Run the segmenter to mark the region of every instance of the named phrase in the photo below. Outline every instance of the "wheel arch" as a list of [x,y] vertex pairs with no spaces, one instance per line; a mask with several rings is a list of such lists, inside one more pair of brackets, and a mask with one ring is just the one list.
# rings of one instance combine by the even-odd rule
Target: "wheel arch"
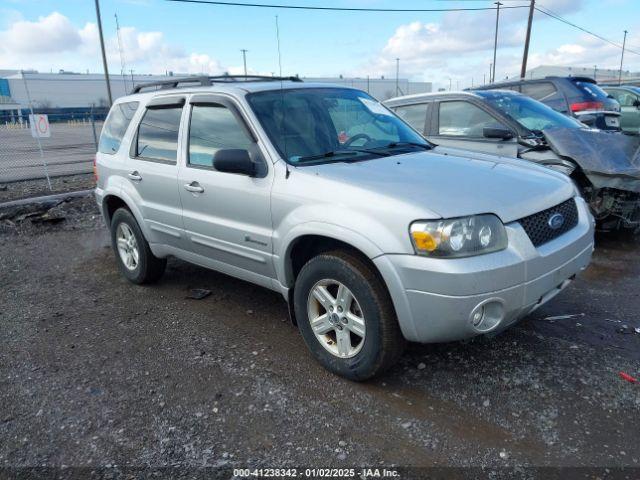
[[102,201],[102,210],[107,226],[110,226],[113,215],[118,208],[125,208],[131,212],[146,239],[150,239],[149,234],[146,224],[144,223],[142,214],[133,201],[126,196],[122,191],[118,193],[110,193],[105,196]]

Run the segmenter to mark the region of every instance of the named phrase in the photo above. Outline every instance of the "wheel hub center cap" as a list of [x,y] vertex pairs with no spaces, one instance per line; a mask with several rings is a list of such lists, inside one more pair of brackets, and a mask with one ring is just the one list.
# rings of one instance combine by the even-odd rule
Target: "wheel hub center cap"
[[337,313],[333,313],[330,317],[330,322],[334,325],[338,325],[340,321],[340,318],[338,314]]

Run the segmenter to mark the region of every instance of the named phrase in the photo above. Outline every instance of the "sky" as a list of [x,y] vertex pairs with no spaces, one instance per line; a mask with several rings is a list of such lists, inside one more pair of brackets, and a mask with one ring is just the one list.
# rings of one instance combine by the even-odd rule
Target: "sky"
[[[121,66],[115,18],[116,13],[120,24],[120,42],[127,72],[144,73],[243,73],[241,49],[247,49],[247,64],[250,74],[279,74],[276,23],[278,17],[283,75],[324,76],[395,77],[396,58],[400,58],[400,78],[433,82],[435,87],[448,85],[450,80],[456,88],[465,88],[487,78],[492,60],[496,11],[400,13],[328,12],[177,3],[164,0],[100,0],[110,73],[120,74]],[[42,72],[65,70],[81,72],[102,72],[94,0],[0,0],[0,69],[35,69]],[[565,65],[619,69],[621,49],[536,11],[532,31],[529,65]],[[628,30],[627,46],[640,54],[640,0],[536,0],[538,4],[574,23],[621,44],[624,30]],[[497,80],[518,75],[522,56],[528,8],[501,9],[496,72]],[[253,0],[253,3],[375,8],[448,8],[493,6],[493,1],[479,0]],[[629,52],[625,55],[624,70],[640,71],[640,55]],[[527,5],[529,0],[501,0],[507,6]]]

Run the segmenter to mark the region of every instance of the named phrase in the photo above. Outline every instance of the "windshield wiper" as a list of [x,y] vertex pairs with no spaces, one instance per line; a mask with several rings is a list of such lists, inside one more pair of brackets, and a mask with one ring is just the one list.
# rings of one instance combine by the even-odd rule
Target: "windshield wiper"
[[409,146],[413,146],[423,148],[426,150],[430,150],[432,148],[431,145],[425,143],[411,142],[402,142],[398,141],[400,142],[392,142],[382,147],[377,147],[383,149],[389,148],[393,148]]
[[330,151],[317,155],[301,156],[296,159],[296,163],[316,160],[320,160],[328,158],[347,156],[348,157],[356,155],[360,153],[373,154],[381,156],[388,156],[388,154],[372,151],[368,149],[350,149],[346,150],[338,150]]

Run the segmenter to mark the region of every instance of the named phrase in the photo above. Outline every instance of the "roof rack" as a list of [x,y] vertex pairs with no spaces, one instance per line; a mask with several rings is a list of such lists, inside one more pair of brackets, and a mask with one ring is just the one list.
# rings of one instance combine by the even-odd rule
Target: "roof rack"
[[134,86],[131,94],[139,93],[145,89],[150,89],[159,90],[193,86],[210,86],[216,83],[237,83],[267,81],[284,81],[303,82],[300,78],[295,76],[283,77],[270,76],[250,75],[222,75],[220,76],[200,76],[184,77],[153,82],[144,83]]

